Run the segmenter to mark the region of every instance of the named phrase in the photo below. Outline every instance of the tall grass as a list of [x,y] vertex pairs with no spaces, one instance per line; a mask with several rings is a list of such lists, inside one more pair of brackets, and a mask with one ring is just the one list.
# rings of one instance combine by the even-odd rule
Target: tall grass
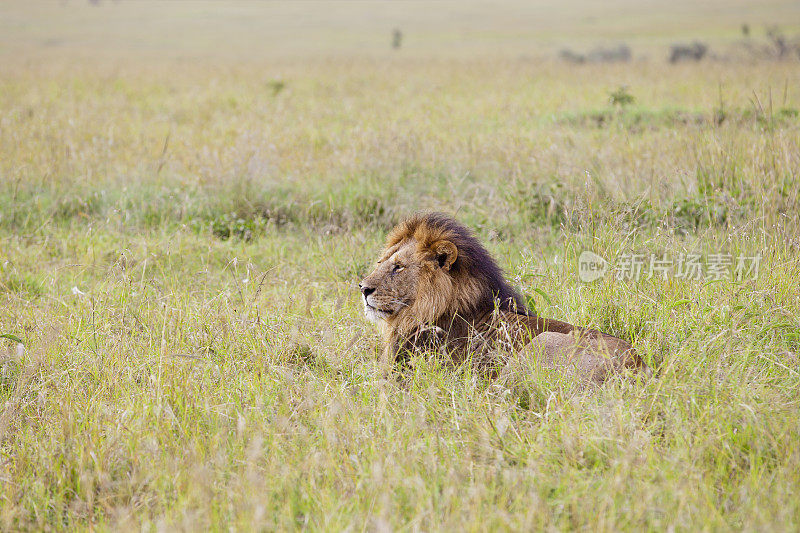
[[[0,338],[0,526],[4,529],[387,529],[796,530],[800,525],[800,422],[797,399],[800,343],[798,185],[800,130],[791,110],[800,106],[797,91],[777,89],[796,77],[796,65],[711,63],[664,68],[649,61],[620,66],[572,66],[520,59],[449,61],[399,58],[380,64],[371,59],[227,66],[184,64],[168,69],[131,60],[118,66],[15,64],[0,81],[0,329],[18,339]],[[541,314],[599,327],[631,340],[655,370],[655,379],[582,390],[561,376],[532,369],[492,382],[424,360],[386,381],[375,363],[380,340],[361,314],[355,283],[368,271],[388,228],[411,211],[444,208],[471,225]],[[577,258],[587,248],[611,260],[633,253],[762,255],[756,280],[604,279],[588,285],[578,281]],[[608,95],[626,84],[636,103],[619,110],[608,104]],[[728,119],[715,121],[722,91]]]

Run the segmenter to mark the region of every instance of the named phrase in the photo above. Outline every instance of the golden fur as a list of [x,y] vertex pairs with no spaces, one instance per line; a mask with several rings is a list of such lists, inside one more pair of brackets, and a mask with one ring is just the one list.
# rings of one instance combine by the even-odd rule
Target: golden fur
[[389,363],[425,350],[441,352],[456,364],[469,358],[480,368],[494,374],[507,354],[524,347],[533,349],[543,364],[555,366],[566,365],[577,371],[580,376],[593,381],[602,381],[610,373],[626,368],[643,368],[643,363],[629,343],[616,337],[556,320],[540,318],[528,312],[520,295],[506,282],[501,271],[489,254],[468,229],[447,215],[435,213],[413,215],[394,228],[387,237],[386,244],[374,270],[360,284],[366,316],[380,326],[385,344],[384,359]]

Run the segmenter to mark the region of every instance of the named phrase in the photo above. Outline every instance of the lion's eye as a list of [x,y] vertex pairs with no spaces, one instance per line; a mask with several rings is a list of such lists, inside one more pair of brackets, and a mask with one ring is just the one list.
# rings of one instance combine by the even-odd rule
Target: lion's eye
[[398,264],[394,264],[392,270],[393,273],[396,273],[402,271],[405,267],[403,266]]

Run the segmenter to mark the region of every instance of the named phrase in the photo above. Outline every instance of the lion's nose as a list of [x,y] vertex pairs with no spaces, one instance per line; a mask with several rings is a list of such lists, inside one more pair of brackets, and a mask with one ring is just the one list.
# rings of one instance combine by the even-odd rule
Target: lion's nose
[[373,287],[368,287],[361,284],[360,283],[360,287],[364,297],[366,297],[373,293],[376,289]]

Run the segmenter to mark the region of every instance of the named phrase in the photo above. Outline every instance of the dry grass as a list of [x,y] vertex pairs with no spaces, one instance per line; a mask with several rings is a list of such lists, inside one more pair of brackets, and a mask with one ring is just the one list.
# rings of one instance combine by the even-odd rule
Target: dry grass
[[[22,24],[2,42],[6,57],[0,92],[0,331],[21,339],[0,339],[0,522],[2,529],[391,529],[794,530],[800,527],[800,420],[798,412],[800,329],[799,135],[796,62],[719,62],[674,66],[653,58],[622,65],[570,65],[503,52],[532,37],[509,38],[497,49],[479,38],[477,58],[452,43],[445,53],[358,54],[345,44],[329,59],[271,56],[179,60],[131,49],[125,33],[94,61],[84,42],[48,52]],[[422,360],[402,378],[383,380],[376,364],[378,337],[362,317],[355,285],[376,254],[385,231],[407,212],[443,208],[471,225],[543,314],[599,327],[631,340],[657,370],[658,378],[642,383],[613,382],[595,391],[581,391],[558,375],[521,374],[507,383],[493,383]],[[759,279],[750,281],[614,280],[580,283],[576,257],[586,248],[612,259],[630,253],[762,254]],[[8,20],[41,20],[56,27],[49,9],[11,4]],[[62,24],[67,34],[99,15],[81,4]],[[622,110],[611,108],[609,94],[625,84],[636,101]],[[656,24],[641,14],[626,26],[630,35]],[[463,12],[474,27],[506,27],[503,16],[480,24]],[[789,6],[775,4],[758,15],[780,17]],[[177,45],[151,40],[156,54]],[[306,47],[329,42],[323,30]],[[663,40],[680,35],[666,25]],[[197,54],[207,45],[186,41]],[[430,39],[447,40],[441,28]],[[234,32],[229,20],[218,31]]]

